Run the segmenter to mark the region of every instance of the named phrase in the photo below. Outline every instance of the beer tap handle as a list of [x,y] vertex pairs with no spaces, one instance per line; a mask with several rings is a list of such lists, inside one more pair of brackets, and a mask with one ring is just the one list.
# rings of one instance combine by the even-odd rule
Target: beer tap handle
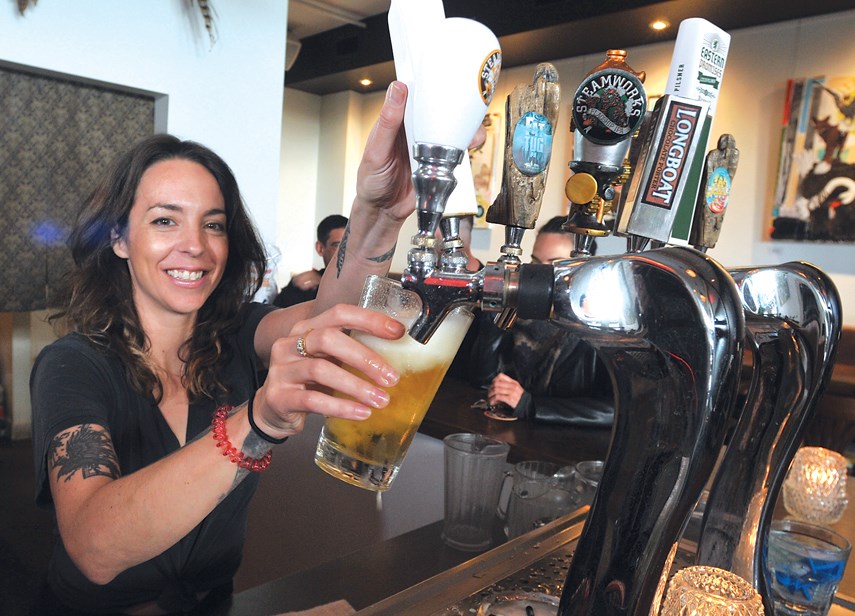
[[533,230],[539,213],[546,182],[551,153],[554,126],[557,120],[560,95],[557,70],[550,63],[542,63],[537,66],[532,84],[517,86],[509,96],[506,103],[506,132],[502,189],[486,215],[487,222]]
[[[506,129],[502,189],[485,216],[487,222],[505,225],[505,243],[501,249],[502,255],[499,260],[503,268],[512,269],[519,267],[522,253],[521,242],[525,230],[534,228],[538,217],[545,188],[552,147],[553,129],[557,120],[560,95],[557,70],[550,63],[542,63],[537,66],[531,85],[517,85],[506,101]],[[495,316],[495,324],[502,329],[508,329],[516,319],[516,310],[506,307]]]
[[714,247],[718,239],[725,214],[733,179],[735,175],[739,159],[739,151],[736,147],[735,138],[729,134],[724,134],[719,137],[717,147],[707,154],[702,180],[694,215],[690,239],[690,244],[702,252]]
[[643,85],[645,73],[633,70],[626,62],[627,51],[618,49],[609,49],[602,63],[590,71],[576,91],[573,101],[573,110],[570,128],[574,135],[573,158],[568,164],[573,173],[566,183],[565,193],[570,203],[570,210],[565,228],[578,236],[573,256],[589,256],[593,238],[607,236],[612,232],[611,225],[605,222],[606,214],[613,211],[613,201],[616,195],[614,186],[625,181],[625,164],[635,132],[639,130],[646,114],[647,98]]

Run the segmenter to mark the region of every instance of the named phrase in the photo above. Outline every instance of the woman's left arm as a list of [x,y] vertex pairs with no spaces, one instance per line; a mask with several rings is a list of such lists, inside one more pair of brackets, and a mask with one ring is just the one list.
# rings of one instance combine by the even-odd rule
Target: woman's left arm
[[346,229],[336,255],[325,271],[316,300],[312,306],[313,314],[317,314],[338,303],[357,303],[366,277],[371,274],[387,275],[402,224],[415,208],[415,196],[403,122],[407,93],[407,87],[402,82],[393,82],[389,87],[379,116],[369,136],[357,174],[356,194]]
[[388,271],[402,224],[415,208],[415,197],[403,123],[407,92],[406,86],[400,82],[393,82],[389,87],[380,115],[369,136],[357,174],[357,193],[346,229],[336,256],[326,269],[316,300],[299,304],[270,313],[263,318],[255,334],[255,350],[265,366],[269,365],[270,352],[274,342],[280,337],[305,333],[305,326],[294,330],[296,324],[319,314],[339,303],[357,304],[365,279],[370,274],[386,275]]

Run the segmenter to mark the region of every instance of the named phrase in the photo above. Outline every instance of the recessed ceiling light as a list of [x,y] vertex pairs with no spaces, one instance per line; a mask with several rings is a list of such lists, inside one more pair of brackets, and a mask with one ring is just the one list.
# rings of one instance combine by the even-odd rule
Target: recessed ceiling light
[[373,81],[372,80],[367,78],[364,78],[359,81],[359,84],[365,87],[372,85]]
[[656,31],[661,31],[667,29],[670,25],[669,21],[662,19],[657,19],[649,24],[650,28]]

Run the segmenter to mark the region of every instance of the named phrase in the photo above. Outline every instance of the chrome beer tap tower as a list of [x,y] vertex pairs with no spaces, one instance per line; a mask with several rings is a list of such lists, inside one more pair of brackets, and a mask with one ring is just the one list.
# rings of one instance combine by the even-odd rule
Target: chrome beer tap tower
[[[829,277],[804,262],[729,271],[704,253],[715,244],[738,155],[733,138],[726,134],[708,157],[704,158],[712,103],[669,93],[648,113],[642,73],[630,69],[623,51],[610,50],[605,61],[588,74],[573,96],[574,158],[566,191],[571,204],[566,227],[577,234],[576,248],[569,259],[548,265],[522,264],[520,244],[524,231],[535,227],[548,166],[551,129],[557,119],[558,75],[550,64],[539,65],[531,84],[517,89],[508,99],[503,189],[486,218],[507,228],[501,257],[477,272],[467,271],[459,254],[460,243],[453,220],[443,225],[443,250],[437,255],[435,235],[448,194],[455,188],[451,171],[466,153],[463,145],[445,146],[430,138],[414,142],[418,232],[413,238],[401,284],[419,294],[424,306],[409,335],[425,343],[451,308],[466,304],[496,313],[497,324],[507,328],[515,318],[546,319],[578,335],[595,347],[611,374],[616,400],[611,444],[600,484],[570,564],[558,610],[559,616],[657,615],[677,545],[706,484],[719,464],[707,505],[697,556],[698,562],[728,569],[749,580],[767,597],[761,564],[763,546],[775,499],[809,416],[830,375],[840,331],[840,299]],[[674,240],[672,225],[679,224],[676,212],[655,212],[656,199],[695,200],[693,231],[688,241]],[[626,254],[590,257],[591,240],[612,233],[627,237]],[[746,344],[754,357],[750,387],[744,403],[736,407]],[[460,125],[467,142],[478,124]]]
[[831,375],[841,331],[841,300],[832,282],[822,271],[806,263],[794,262],[770,267],[731,269],[730,273],[738,285],[746,318],[746,344],[753,356],[753,368],[747,395],[731,439],[725,450],[706,505],[698,547],[697,563],[726,569],[751,582],[763,598],[765,613],[774,614],[770,585],[763,567],[769,524],[786,473],[799,445],[807,422]]

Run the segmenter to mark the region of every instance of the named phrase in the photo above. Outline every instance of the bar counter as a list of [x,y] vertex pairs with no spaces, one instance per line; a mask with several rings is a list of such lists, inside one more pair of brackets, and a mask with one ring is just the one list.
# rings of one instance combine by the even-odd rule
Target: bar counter
[[[357,610],[361,610],[479,556],[478,552],[462,552],[446,546],[441,539],[441,520],[353,553],[235,594],[229,607],[218,613],[229,616],[256,616],[302,610],[343,599]],[[424,434],[440,439],[455,432],[477,432],[508,442],[511,446],[508,459],[511,463],[532,459],[547,460],[564,465],[587,459],[605,459],[612,431],[608,429],[586,428],[539,424],[523,421],[501,421],[488,418],[483,411],[470,406],[485,394],[461,380],[448,376],[439,390],[420,429]],[[850,561],[839,594],[847,609],[855,608],[855,565]],[[855,543],[855,515],[850,507],[843,519],[832,527]],[[506,542],[498,519],[494,531],[494,547]],[[847,484],[850,503],[855,502],[855,481],[851,480]],[[832,614],[855,614],[836,606]],[[784,515],[780,505],[777,515]]]
[[[441,540],[442,520],[368,548],[313,568],[290,575],[235,595],[229,608],[219,613],[228,616],[262,616],[306,609],[344,599],[356,610],[362,610],[429,579],[457,567],[478,556],[476,552],[462,552],[448,547]],[[855,566],[851,557],[836,599],[829,616],[850,616],[855,614]],[[855,542],[855,515],[850,508],[839,522],[830,527]],[[851,504],[855,499],[855,482],[848,481],[847,491]],[[494,537],[497,547],[503,540],[497,527]]]

